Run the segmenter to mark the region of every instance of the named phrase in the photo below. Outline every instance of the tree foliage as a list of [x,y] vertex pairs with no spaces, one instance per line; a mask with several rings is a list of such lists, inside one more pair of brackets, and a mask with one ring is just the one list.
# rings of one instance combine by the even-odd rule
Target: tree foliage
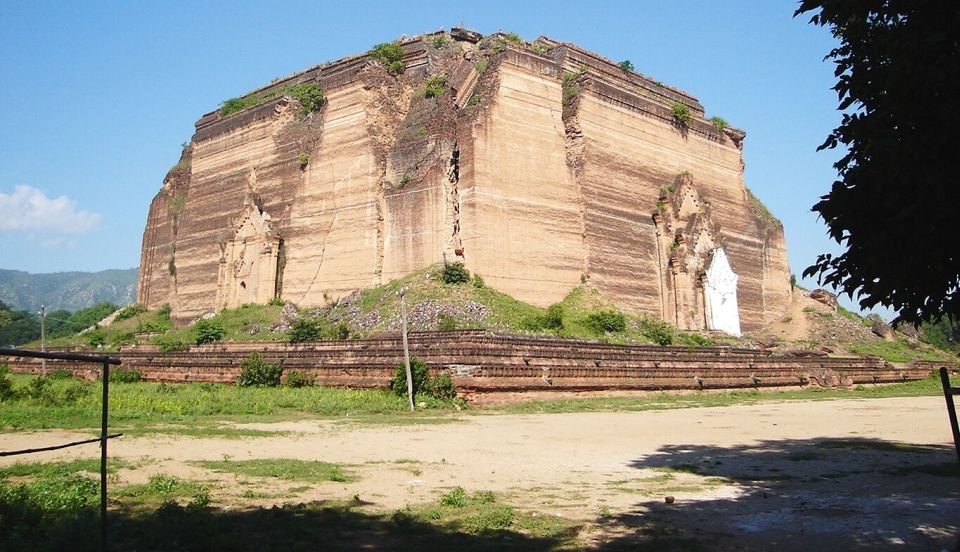
[[842,120],[818,149],[846,148],[846,153],[835,165],[839,178],[813,208],[827,224],[829,236],[847,249],[840,255],[822,254],[803,273],[859,299],[860,306],[867,309],[882,303],[898,311],[897,321],[916,322],[960,314],[960,259],[953,235],[956,191],[954,157],[960,149],[960,94],[960,5],[954,0],[880,0],[862,3],[848,0],[803,0],[795,15],[813,12],[812,24],[829,27],[840,44],[827,55],[836,65],[837,91]]

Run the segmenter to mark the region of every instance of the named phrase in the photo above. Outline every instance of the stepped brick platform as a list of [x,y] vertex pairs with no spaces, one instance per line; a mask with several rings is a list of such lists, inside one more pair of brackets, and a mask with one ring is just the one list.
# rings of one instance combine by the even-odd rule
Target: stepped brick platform
[[[767,351],[724,347],[692,347],[643,345],[617,345],[599,342],[525,336],[489,334],[481,330],[412,333],[409,339],[410,353],[427,364],[434,373],[449,373],[458,389],[466,395],[479,392],[722,389],[800,386],[845,387],[857,384],[890,383],[921,379],[943,363],[917,362],[900,368],[874,357],[829,357],[807,352],[779,355]],[[385,387],[404,356],[400,335],[388,335],[365,339],[291,344],[272,342],[230,342],[197,346],[183,352],[163,353],[154,346],[136,346],[119,351],[123,369],[139,371],[145,381],[235,383],[243,360],[254,351],[261,353],[266,361],[282,365],[286,374],[296,370],[313,376],[318,385],[366,388]],[[48,370],[67,369],[82,377],[97,378],[100,366],[48,361]],[[40,369],[39,360],[16,357],[6,359],[14,372],[37,373]]]

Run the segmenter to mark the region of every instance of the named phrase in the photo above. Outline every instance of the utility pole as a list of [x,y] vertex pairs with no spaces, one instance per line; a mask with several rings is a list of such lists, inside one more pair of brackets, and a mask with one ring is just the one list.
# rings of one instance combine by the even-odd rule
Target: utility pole
[[408,288],[404,288],[397,292],[401,302],[402,328],[402,339],[404,351],[407,389],[409,405],[411,412],[415,411],[414,402],[414,396],[412,374],[409,352],[407,334],[407,316],[405,302],[405,294]]
[[[45,306],[42,304],[39,313],[40,320],[41,336],[41,352],[46,352],[45,345]],[[44,378],[47,374],[46,365],[46,358],[41,359],[42,371],[42,375]]]

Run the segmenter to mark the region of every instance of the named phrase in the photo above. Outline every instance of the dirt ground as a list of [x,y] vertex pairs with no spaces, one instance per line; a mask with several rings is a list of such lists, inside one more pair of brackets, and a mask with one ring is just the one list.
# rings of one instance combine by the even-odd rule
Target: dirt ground
[[[821,545],[829,549],[887,548],[901,550],[938,550],[952,546],[960,530],[960,478],[950,473],[955,458],[942,397],[790,402],[663,411],[517,415],[464,414],[439,423],[408,425],[315,421],[235,425],[279,433],[276,437],[196,438],[174,435],[159,435],[111,440],[110,455],[143,462],[139,468],[120,470],[118,484],[139,483],[157,472],[211,482],[214,501],[226,507],[360,497],[369,509],[388,510],[429,502],[455,486],[473,490],[490,490],[515,507],[583,522],[579,537],[586,545],[661,534],[704,544],[710,550],[807,550]],[[309,485],[215,473],[190,464],[198,460],[226,459],[289,458],[339,463],[358,480]],[[86,433],[46,431],[0,434],[0,451],[37,446],[90,436]],[[95,445],[30,456],[31,461],[96,457],[99,451]],[[13,458],[0,458],[0,466],[15,462]],[[259,498],[249,499],[253,488]]]

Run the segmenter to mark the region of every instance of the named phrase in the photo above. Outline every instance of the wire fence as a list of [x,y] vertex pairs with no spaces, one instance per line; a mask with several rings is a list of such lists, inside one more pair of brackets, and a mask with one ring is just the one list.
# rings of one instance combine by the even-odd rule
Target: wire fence
[[107,515],[107,445],[109,439],[117,437],[123,434],[108,434],[109,399],[109,373],[111,365],[121,365],[120,359],[115,357],[70,353],[50,352],[44,352],[16,349],[0,348],[0,357],[5,356],[35,358],[46,360],[57,360],[101,364],[102,394],[101,425],[101,432],[99,438],[88,439],[43,447],[10,451],[0,451],[0,457],[28,454],[62,449],[96,442],[100,443],[101,452],[100,467],[100,512],[101,550],[108,550]]

